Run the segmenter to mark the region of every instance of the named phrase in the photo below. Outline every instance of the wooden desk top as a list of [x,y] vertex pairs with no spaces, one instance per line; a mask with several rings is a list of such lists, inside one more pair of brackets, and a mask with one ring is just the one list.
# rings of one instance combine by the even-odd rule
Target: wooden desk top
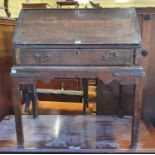
[[106,44],[113,45],[134,45],[139,45],[141,42],[138,23],[135,10],[136,9],[129,9],[36,9],[28,9],[22,10],[20,17],[18,21],[17,27],[14,39],[14,45],[78,45],[108,45]]

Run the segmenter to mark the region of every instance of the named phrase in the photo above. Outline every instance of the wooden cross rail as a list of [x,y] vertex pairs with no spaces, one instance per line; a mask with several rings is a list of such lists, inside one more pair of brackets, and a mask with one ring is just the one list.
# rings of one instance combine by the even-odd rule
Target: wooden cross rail
[[56,89],[58,90],[52,89],[37,89],[36,92],[38,93],[49,94],[64,95],[68,95],[79,96],[83,96],[83,94],[84,96],[83,91],[78,91],[70,90],[66,90]]

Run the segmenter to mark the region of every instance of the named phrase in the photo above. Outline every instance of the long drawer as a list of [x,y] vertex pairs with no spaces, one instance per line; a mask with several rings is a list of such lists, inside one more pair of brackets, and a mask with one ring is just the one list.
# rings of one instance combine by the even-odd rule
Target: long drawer
[[17,51],[16,52],[16,64],[27,65],[63,65],[61,66],[70,65],[75,65],[79,66],[88,65],[94,65],[98,66],[103,65],[132,65],[134,62],[134,53],[132,49],[21,49]]

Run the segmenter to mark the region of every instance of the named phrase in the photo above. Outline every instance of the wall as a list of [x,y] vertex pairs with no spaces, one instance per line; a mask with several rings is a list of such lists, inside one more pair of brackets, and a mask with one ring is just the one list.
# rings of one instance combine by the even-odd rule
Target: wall
[[[49,4],[53,7],[57,7],[56,6],[55,0],[54,1],[52,0],[28,0],[30,1],[22,0],[9,0],[9,9],[11,13],[11,18],[18,18],[19,12],[20,14],[20,10],[22,7],[22,3],[28,2],[37,3],[45,2]],[[5,11],[2,9],[0,9],[0,16],[2,17],[6,17]],[[3,1],[5,0],[1,0],[0,3],[0,7],[3,7]]]
[[12,88],[10,74],[9,76],[11,65],[12,67],[12,38],[15,25],[15,20],[6,19],[2,19],[1,17],[0,22],[0,119],[4,117],[6,114],[10,114],[12,111],[12,99],[11,101],[12,95]]
[[[155,7],[155,0],[90,0],[95,3],[100,3],[100,7],[101,6],[105,8],[109,8],[122,7],[149,7],[147,6]],[[20,10],[22,6],[21,4],[26,2],[31,3],[48,3],[52,8],[56,8],[57,7],[56,2],[58,0],[9,0],[9,5],[10,11],[12,15],[11,17],[13,18],[17,18],[19,14]],[[90,8],[92,6],[89,4],[89,0],[75,0],[78,1],[80,4],[80,8],[82,8],[86,6],[87,4],[87,8]],[[3,9],[0,9],[0,16],[5,17],[6,17],[6,15]],[[1,0],[0,3],[0,7],[3,7],[3,1],[5,0]],[[61,0],[59,1],[63,1],[65,0]]]

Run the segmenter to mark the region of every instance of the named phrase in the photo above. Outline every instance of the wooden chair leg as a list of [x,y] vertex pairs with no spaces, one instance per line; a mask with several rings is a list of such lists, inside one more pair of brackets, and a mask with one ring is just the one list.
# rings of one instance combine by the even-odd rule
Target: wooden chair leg
[[122,92],[123,88],[123,85],[120,84],[119,87],[119,94],[118,107],[118,116],[121,118],[123,118],[123,111],[122,98],[122,94],[123,90]]
[[86,113],[86,109],[88,106],[88,79],[83,79],[83,93],[84,97],[83,110],[84,115]]
[[134,108],[133,113],[132,128],[131,144],[130,148],[132,149],[136,149],[138,145],[138,141],[139,127],[140,123],[141,109],[142,102],[143,90],[143,78],[137,80],[137,84],[134,87]]

